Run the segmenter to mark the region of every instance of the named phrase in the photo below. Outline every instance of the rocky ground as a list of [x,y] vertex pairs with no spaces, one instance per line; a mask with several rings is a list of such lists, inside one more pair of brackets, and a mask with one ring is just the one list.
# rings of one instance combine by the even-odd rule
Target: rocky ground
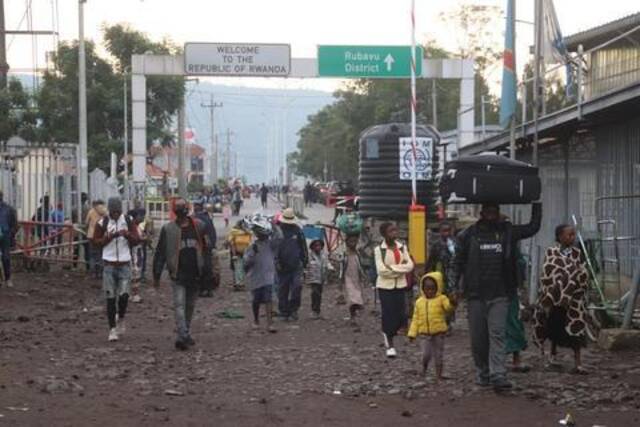
[[[197,346],[187,353],[174,351],[173,318],[168,284],[164,282],[159,292],[143,287],[143,303],[130,305],[127,334],[117,343],[108,343],[105,311],[98,282],[86,279],[82,273],[56,270],[45,275],[21,273],[15,276],[15,289],[0,288],[0,425],[27,426],[143,425],[214,426],[315,425],[414,425],[420,422],[432,425],[507,425],[552,426],[570,412],[580,426],[640,426],[640,352],[607,353],[590,346],[584,357],[590,376],[570,375],[571,355],[564,352],[564,370],[548,372],[533,348],[524,355],[533,368],[529,374],[513,374],[516,390],[501,396],[474,386],[467,332],[462,314],[446,344],[446,372],[452,378],[440,384],[419,374],[420,346],[399,339],[399,359],[385,360],[372,297],[357,330],[345,322],[346,306],[335,305],[337,290],[329,285],[324,299],[323,320],[312,320],[309,314],[309,290],[305,290],[301,320],[290,323],[278,322],[276,335],[250,329],[249,294],[223,286],[212,299],[199,299],[193,330]],[[230,318],[222,314],[241,314],[244,318]]]

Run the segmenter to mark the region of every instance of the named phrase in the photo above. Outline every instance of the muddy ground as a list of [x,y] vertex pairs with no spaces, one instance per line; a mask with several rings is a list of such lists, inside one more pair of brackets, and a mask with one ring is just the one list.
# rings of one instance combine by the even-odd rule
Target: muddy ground
[[[400,339],[398,360],[385,360],[378,324],[371,300],[357,330],[344,321],[347,307],[336,305],[336,286],[329,286],[324,299],[323,320],[312,320],[309,311],[309,291],[305,289],[302,316],[298,322],[278,322],[276,335],[250,329],[248,295],[223,286],[213,299],[199,299],[192,333],[198,344],[189,352],[174,351],[173,319],[168,285],[165,281],[158,293],[143,287],[143,303],[130,305],[127,334],[117,343],[107,343],[107,325],[98,282],[87,279],[82,273],[56,270],[45,275],[21,273],[15,276],[15,289],[0,288],[0,425],[25,426],[137,425],[218,426],[383,425],[505,425],[553,426],[569,411],[580,425],[640,426],[640,353],[607,353],[590,346],[584,360],[591,373],[587,377],[570,375],[571,355],[565,352],[563,372],[547,371],[533,349],[525,354],[533,369],[529,374],[512,374],[517,389],[504,396],[474,387],[467,331],[460,315],[453,334],[446,342],[446,370],[451,379],[437,386],[430,373],[425,379],[419,373],[419,346]],[[242,319],[219,317],[224,312],[244,315]]]
[[[533,347],[524,356],[533,369],[529,374],[512,374],[516,389],[503,395],[475,387],[463,306],[446,345],[445,367],[449,380],[436,385],[431,371],[426,378],[420,375],[420,346],[398,338],[399,357],[395,360],[385,359],[372,292],[358,330],[348,324],[346,306],[336,304],[337,292],[334,284],[326,288],[323,305],[323,320],[311,320],[309,288],[304,290],[300,321],[291,323],[277,322],[277,334],[251,330],[249,298],[248,292],[234,292],[229,285],[228,259],[222,258],[223,285],[212,299],[199,299],[192,329],[197,345],[187,353],[174,350],[174,324],[168,282],[163,282],[159,291],[142,286],[143,303],[130,305],[125,336],[117,343],[107,343],[108,326],[99,283],[78,272],[54,268],[47,274],[19,273],[14,276],[15,288],[0,288],[0,425],[15,426],[325,426],[395,426],[406,425],[471,426],[554,426],[570,412],[579,426],[640,426],[640,352],[606,353],[590,345],[583,358],[591,375],[571,376],[571,352],[562,352],[564,368],[549,372]],[[309,210],[311,217],[327,220],[333,213],[319,207]],[[215,219],[220,238],[225,233],[220,219]],[[251,201],[247,209],[256,209],[256,201]],[[244,316],[232,319],[222,313]]]

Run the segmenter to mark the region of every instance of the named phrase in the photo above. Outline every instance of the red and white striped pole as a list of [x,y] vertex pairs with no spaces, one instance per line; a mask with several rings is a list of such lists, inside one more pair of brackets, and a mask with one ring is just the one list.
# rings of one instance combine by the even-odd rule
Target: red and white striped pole
[[415,26],[415,0],[411,0],[411,37],[412,41],[411,46],[411,139],[413,159],[412,184],[412,206],[417,205],[417,161],[416,138],[416,110],[417,106],[416,91],[416,49]]

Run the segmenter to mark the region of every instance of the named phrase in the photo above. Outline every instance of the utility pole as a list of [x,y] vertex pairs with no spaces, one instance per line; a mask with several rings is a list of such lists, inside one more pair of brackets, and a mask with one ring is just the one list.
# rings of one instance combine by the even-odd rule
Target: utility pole
[[[7,55],[6,36],[10,34],[16,36],[18,35],[23,36],[33,35],[42,36],[56,36],[59,34],[54,29],[50,30],[7,30],[6,27],[4,5],[4,0],[0,0],[0,89],[5,88],[8,82],[8,72],[10,67],[7,62]],[[31,13],[30,11],[31,5],[28,5],[28,12]],[[35,72],[40,71],[36,69]]]
[[128,158],[129,149],[128,138],[128,97],[127,78],[129,74],[125,68],[124,73],[124,90],[123,94],[124,100],[124,130],[123,134],[124,144],[124,191],[125,199],[128,201],[130,197],[129,186],[129,165]]
[[436,79],[432,79],[432,124],[437,130],[438,128],[437,104],[437,86]]
[[[512,11],[512,15],[513,19],[511,23],[511,30],[513,37],[513,61],[514,67],[513,74],[516,81],[516,94],[515,96],[517,100],[517,87],[516,54],[516,24],[516,0],[510,0],[510,4]],[[516,116],[515,109],[510,121],[510,136],[509,153],[512,160],[516,160],[516,143],[515,138]],[[526,83],[525,85],[525,93],[526,91]],[[523,106],[523,110],[527,107]],[[484,141],[484,134],[483,139]]]
[[541,102],[540,101],[540,77],[541,57],[543,26],[543,0],[535,0],[535,24],[534,31],[535,35],[534,64],[534,88],[533,92],[534,100],[534,109],[533,113],[534,127],[534,136],[532,152],[532,164],[537,167],[538,163],[538,147],[539,143],[538,128],[538,122]]
[[236,149],[234,152],[234,176],[238,177],[238,152]]
[[231,157],[230,159],[231,151],[231,136],[235,134],[228,128],[227,127],[226,136],[226,143],[225,168],[225,175],[226,179],[231,178]]
[[178,172],[177,170],[178,178],[178,187],[179,195],[184,198],[187,196],[187,187],[185,173],[185,141],[184,137],[185,129],[185,115],[184,100],[181,104],[178,114]]
[[4,89],[7,85],[7,77],[9,66],[7,62],[6,49],[6,36],[5,19],[4,4],[4,0],[0,0],[0,89]]
[[78,56],[79,66],[78,70],[79,82],[79,146],[80,164],[79,191],[88,193],[88,175],[87,142],[87,110],[86,87],[86,66],[84,32],[84,4],[87,0],[79,0],[78,4],[79,16],[79,35]]
[[214,102],[214,96],[215,95],[211,94],[209,104],[201,104],[201,108],[208,108],[210,111],[211,141],[211,145],[210,150],[211,150],[210,163],[210,170],[212,185],[216,184],[218,179],[218,151],[217,140],[215,134],[214,119],[215,121],[215,109],[223,107],[223,103],[218,103]]

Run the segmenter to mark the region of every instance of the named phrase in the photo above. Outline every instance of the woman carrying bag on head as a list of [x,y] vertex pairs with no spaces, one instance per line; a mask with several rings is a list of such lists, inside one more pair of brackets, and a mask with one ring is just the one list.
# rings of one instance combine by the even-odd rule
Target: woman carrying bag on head
[[382,329],[386,350],[386,357],[393,358],[397,356],[393,341],[399,330],[407,326],[406,303],[406,292],[408,285],[407,274],[413,272],[414,264],[409,253],[408,248],[404,243],[398,240],[398,228],[392,223],[386,222],[380,225],[380,233],[384,240],[375,250],[375,260],[377,272],[376,287],[380,298],[382,318]]

